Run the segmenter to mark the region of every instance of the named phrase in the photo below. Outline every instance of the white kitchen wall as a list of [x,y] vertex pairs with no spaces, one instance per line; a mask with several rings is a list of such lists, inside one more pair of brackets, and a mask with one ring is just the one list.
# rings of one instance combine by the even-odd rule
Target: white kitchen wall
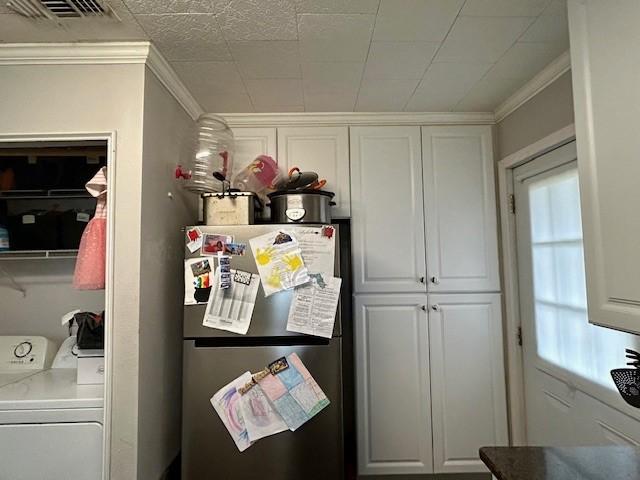
[[114,224],[115,239],[114,296],[118,299],[115,305],[113,323],[113,364],[111,440],[111,478],[132,479],[137,477],[139,359],[140,265],[140,252],[142,160],[142,129],[145,68],[143,64],[65,65],[0,65],[0,135],[15,134],[34,134],[116,132],[116,172],[114,182],[117,187],[115,202],[117,213]]
[[175,165],[180,163],[184,165],[192,150],[191,140],[195,129],[194,122],[148,68],[145,75],[143,147],[142,225],[141,274],[140,295],[142,299],[139,321],[139,383],[138,456],[138,479],[157,479],[172,459],[179,453],[181,441],[182,341],[184,234],[180,228],[197,222],[197,196],[182,189],[174,178]]
[[75,259],[41,260],[23,261],[3,261],[0,266],[8,271],[27,291],[27,296],[23,297],[22,293],[11,288],[9,280],[0,273],[0,335],[40,335],[51,339],[59,345],[68,335],[68,328],[61,325],[61,316],[73,309],[98,312],[104,310],[105,298],[104,291],[79,291],[73,288],[72,284]]
[[574,119],[571,77],[571,71],[564,74],[497,124],[497,137],[498,151],[497,160],[523,148],[568,125],[573,123]]

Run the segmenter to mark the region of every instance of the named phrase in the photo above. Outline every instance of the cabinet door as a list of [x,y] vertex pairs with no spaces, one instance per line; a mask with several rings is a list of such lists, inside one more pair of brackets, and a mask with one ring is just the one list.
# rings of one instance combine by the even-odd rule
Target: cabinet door
[[425,278],[426,274],[420,133],[419,127],[351,127],[352,242],[353,246],[354,287],[355,293],[384,292],[426,292]]
[[499,278],[497,240],[497,222],[494,173],[494,163],[490,126],[452,126],[448,127],[423,127],[423,148],[427,251],[428,288],[430,292],[478,292],[499,290]]
[[435,473],[472,472],[487,471],[478,455],[479,447],[508,445],[505,377],[504,375],[501,306],[499,294],[431,294],[429,298],[429,320],[434,456]]
[[589,0],[569,1],[569,22],[578,165],[580,182],[589,322],[633,332],[640,332],[640,257],[638,250],[638,239],[640,235],[640,217],[638,213],[640,194],[638,183],[640,176],[640,138],[637,125],[640,114],[640,91],[638,84],[640,65],[634,52],[640,51],[640,30],[637,25],[640,14],[640,3],[636,0],[620,0],[613,3]]
[[237,173],[250,163],[258,156],[264,154],[268,155],[276,159],[276,128],[233,128],[235,148],[233,166],[233,174]]
[[427,316],[424,310],[427,295],[355,295],[356,378],[358,461],[360,474],[432,473],[432,448],[431,437],[428,336]]
[[348,127],[296,127],[278,128],[278,162],[287,171],[295,165],[304,171],[316,171],[321,179],[327,180],[324,190],[334,192],[336,205],[333,209],[333,217],[348,217],[350,213],[349,156]]

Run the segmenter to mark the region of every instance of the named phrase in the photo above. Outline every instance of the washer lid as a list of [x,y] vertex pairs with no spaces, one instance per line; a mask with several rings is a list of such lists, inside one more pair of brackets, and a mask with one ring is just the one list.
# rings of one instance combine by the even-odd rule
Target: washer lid
[[0,373],[0,388],[12,383],[14,383],[32,375],[34,375],[41,372],[38,370],[33,370],[31,371],[26,371],[10,373]]
[[0,411],[7,410],[93,408],[102,408],[104,403],[104,385],[76,385],[76,369],[51,369],[30,376],[21,380],[8,384],[0,388]]

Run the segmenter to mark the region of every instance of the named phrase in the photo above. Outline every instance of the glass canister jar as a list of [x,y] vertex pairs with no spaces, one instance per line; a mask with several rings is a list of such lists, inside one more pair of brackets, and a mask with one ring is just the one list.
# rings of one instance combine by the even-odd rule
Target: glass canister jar
[[222,117],[212,114],[202,114],[197,121],[197,136],[194,152],[185,170],[185,188],[196,193],[220,192],[224,190],[223,181],[230,181],[233,164],[233,152],[234,140],[232,131]]

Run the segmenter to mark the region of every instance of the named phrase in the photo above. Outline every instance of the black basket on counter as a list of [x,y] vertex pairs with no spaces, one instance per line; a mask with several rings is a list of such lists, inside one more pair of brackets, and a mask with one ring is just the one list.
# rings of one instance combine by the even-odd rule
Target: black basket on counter
[[626,403],[636,408],[640,408],[640,353],[630,349],[625,349],[626,357],[631,360],[626,364],[635,368],[624,368],[611,370],[611,376],[620,394]]

